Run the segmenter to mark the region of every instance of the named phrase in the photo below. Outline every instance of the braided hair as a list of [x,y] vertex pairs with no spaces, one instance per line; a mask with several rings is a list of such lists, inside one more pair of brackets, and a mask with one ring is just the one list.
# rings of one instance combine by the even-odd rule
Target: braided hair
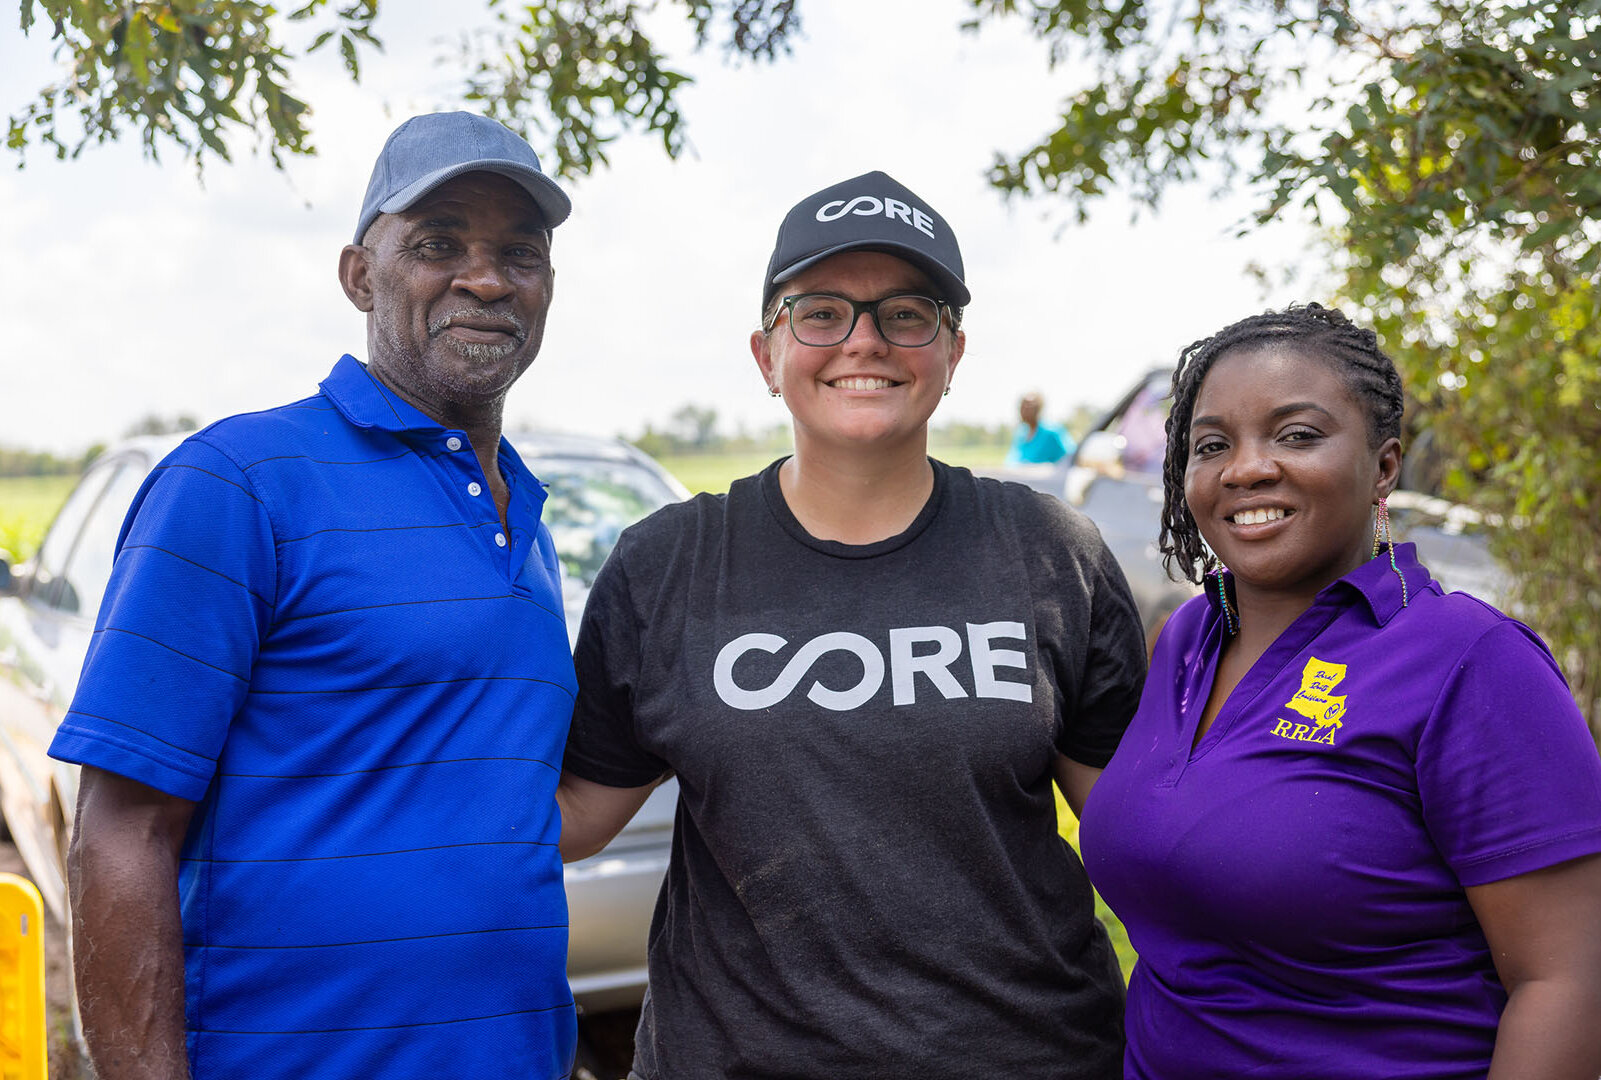
[[1399,438],[1404,399],[1400,378],[1390,358],[1379,347],[1375,332],[1355,325],[1340,311],[1312,303],[1245,318],[1182,349],[1172,380],[1172,407],[1166,422],[1166,449],[1163,473],[1164,502],[1159,543],[1168,575],[1177,579],[1176,570],[1198,585],[1217,560],[1206,547],[1184,497],[1184,481],[1190,454],[1189,431],[1198,389],[1217,360],[1228,352],[1284,344],[1323,358],[1335,366],[1356,401],[1366,407],[1369,445],[1375,448],[1390,438]]

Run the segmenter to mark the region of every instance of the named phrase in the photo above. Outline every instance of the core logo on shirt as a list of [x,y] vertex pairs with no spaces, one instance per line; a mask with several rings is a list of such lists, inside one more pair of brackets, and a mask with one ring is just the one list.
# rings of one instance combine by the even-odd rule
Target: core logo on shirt
[[1348,666],[1311,657],[1303,668],[1301,686],[1286,704],[1287,708],[1296,712],[1312,723],[1299,723],[1286,719],[1279,719],[1271,734],[1290,740],[1335,745],[1334,732],[1344,726],[1341,718],[1346,708],[1346,696],[1332,696],[1332,691],[1346,676]]
[[[805,696],[820,707],[845,712],[866,704],[883,685],[886,669],[885,653],[869,638],[850,632],[831,632],[816,637],[799,647],[770,686],[751,690],[736,683],[734,670],[741,658],[753,651],[777,654],[789,644],[776,634],[748,633],[733,639],[720,650],[714,664],[714,688],[723,702],[736,710],[767,709],[789,697],[820,657],[837,650],[856,654],[864,671],[856,686],[833,690],[814,679]],[[894,706],[916,704],[916,676],[920,674],[947,700],[969,696],[949,669],[962,653],[963,636],[948,626],[925,626],[889,629],[889,668]],[[996,639],[1026,640],[1022,622],[965,623],[968,657],[976,697],[1032,702],[1032,686],[1026,682],[1001,681],[996,675],[997,668],[1028,668],[1024,651],[993,647]]]

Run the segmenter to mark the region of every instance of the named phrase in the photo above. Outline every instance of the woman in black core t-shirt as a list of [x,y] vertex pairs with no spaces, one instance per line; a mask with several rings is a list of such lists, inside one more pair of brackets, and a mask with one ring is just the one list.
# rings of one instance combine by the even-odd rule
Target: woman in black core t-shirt
[[671,862],[649,938],[649,988],[636,1043],[634,1075],[642,1080],[712,1077],[829,1078],[1113,1078],[1122,1070],[1122,981],[1081,864],[1056,831],[1052,780],[1077,810],[1137,705],[1145,661],[1141,631],[1125,581],[1092,525],[1053,498],[929,460],[926,428],[963,355],[962,308],[969,300],[958,246],[944,219],[888,175],[870,172],[804,198],[784,219],[764,281],[762,328],[750,337],[757,368],[794,417],[795,453],[728,491],[666,508],[626,532],[592,590],[576,651],[580,689],[560,787],[565,859],[592,854],[622,827],[664,775],[676,774],[681,792]]

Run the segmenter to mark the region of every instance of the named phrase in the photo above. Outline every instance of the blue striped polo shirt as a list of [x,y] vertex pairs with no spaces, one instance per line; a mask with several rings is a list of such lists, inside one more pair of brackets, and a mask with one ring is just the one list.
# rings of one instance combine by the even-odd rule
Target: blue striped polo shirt
[[545,491],[503,439],[498,458],[511,495],[504,530],[466,434],[434,423],[344,356],[315,396],[278,409],[232,417],[191,436],[153,471],[131,508],[77,694],[50,750],[55,757],[112,771],[199,804],[183,849],[179,883],[186,953],[186,1006],[191,1067],[198,1078],[565,1077],[573,1055],[576,1019],[565,975],[567,924],[554,794],[575,691],[555,553],[540,515]]

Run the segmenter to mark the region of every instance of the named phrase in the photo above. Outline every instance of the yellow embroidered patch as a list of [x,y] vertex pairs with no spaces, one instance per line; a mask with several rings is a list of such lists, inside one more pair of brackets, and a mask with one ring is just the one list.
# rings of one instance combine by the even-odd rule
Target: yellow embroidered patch
[[1346,696],[1333,696],[1332,691],[1346,676],[1347,668],[1345,664],[1324,661],[1312,656],[1303,668],[1301,685],[1285,706],[1307,718],[1311,724],[1299,724],[1289,720],[1279,720],[1273,730],[1274,735],[1297,741],[1316,742],[1334,745],[1334,731],[1343,727],[1342,717],[1346,710]]

